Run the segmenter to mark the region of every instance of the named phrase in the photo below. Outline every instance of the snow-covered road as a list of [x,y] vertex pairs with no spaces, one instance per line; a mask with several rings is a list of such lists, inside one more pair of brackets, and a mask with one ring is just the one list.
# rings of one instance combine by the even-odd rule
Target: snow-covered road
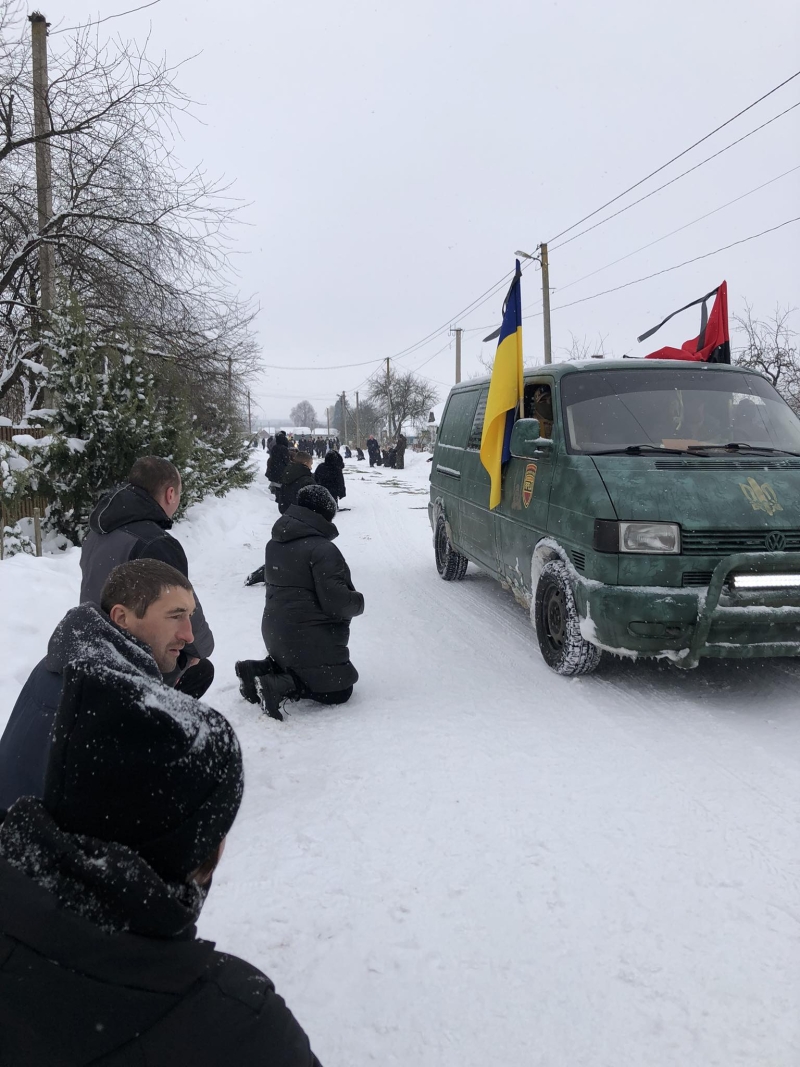
[[[592,678],[562,680],[543,666],[526,612],[492,580],[471,566],[463,583],[442,583],[435,570],[427,512],[427,457],[410,454],[404,473],[348,463],[348,511],[338,517],[341,547],[368,606],[353,625],[351,651],[362,677],[351,702],[338,710],[293,704],[284,724],[261,717],[237,695],[234,659],[261,655],[260,618],[264,587],[244,589],[243,577],[258,564],[277,510],[261,476],[253,487],[195,507],[177,530],[216,639],[217,678],[208,701],[231,717],[245,748],[247,783],[244,803],[202,919],[200,932],[270,973],[307,1031],[323,1064],[418,1067],[668,1067],[798,1067],[800,1048],[800,663],[707,663],[687,674],[667,665],[610,661]],[[78,552],[55,558],[17,558],[0,564],[0,726],[55,623],[78,594]]]

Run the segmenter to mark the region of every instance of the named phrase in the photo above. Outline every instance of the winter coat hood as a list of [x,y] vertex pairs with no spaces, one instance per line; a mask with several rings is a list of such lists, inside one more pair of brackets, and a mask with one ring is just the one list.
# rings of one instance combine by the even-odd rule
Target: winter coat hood
[[337,458],[338,453],[331,451],[326,454],[323,461],[326,465],[338,470],[339,468],[339,462]]
[[40,801],[32,797],[23,797],[13,805],[0,825],[0,857],[33,882],[55,895],[62,907],[110,933],[126,931],[148,937],[191,937],[207,893],[194,882],[171,883],[164,880],[133,850],[125,846],[62,830]]
[[288,486],[302,478],[311,475],[310,468],[303,463],[292,460],[286,468],[283,477],[283,484]]
[[110,666],[130,670],[131,666],[145,674],[161,680],[161,674],[148,646],[133,636],[114,625],[108,616],[95,604],[87,603],[69,610],[57,626],[49,641],[45,664],[47,671],[61,675],[66,664],[77,660],[90,658]]
[[146,490],[129,484],[125,484],[103,495],[91,514],[89,522],[90,528],[97,533],[107,534],[121,526],[138,521],[152,521],[165,530],[172,528],[173,522]]
[[297,505],[291,505],[286,512],[274,525],[272,531],[272,539],[284,543],[307,537],[322,537],[332,542],[338,535],[338,530],[336,526],[314,511]]

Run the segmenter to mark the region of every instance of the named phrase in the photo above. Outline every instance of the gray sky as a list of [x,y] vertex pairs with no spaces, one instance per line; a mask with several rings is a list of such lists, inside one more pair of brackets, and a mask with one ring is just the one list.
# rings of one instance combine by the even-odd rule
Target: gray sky
[[[309,398],[321,414],[337,392],[362,387],[373,367],[328,368],[389,357],[443,326],[430,342],[398,361],[435,379],[443,399],[453,379],[454,355],[447,324],[464,326],[464,377],[480,370],[481,339],[498,320],[503,291],[468,315],[449,319],[512,269],[515,249],[535,249],[800,69],[800,10],[795,0],[673,0],[669,5],[617,0],[608,4],[457,0],[274,4],[163,0],[157,6],[100,27],[141,39],[151,27],[151,54],[164,51],[172,62],[200,52],[179,76],[182,88],[198,102],[202,123],[185,122],[181,160],[235,180],[235,194],[251,204],[237,233],[242,292],[257,294],[262,309],[258,320],[264,363],[317,370],[265,370],[254,406],[268,416],[284,416],[298,399]],[[576,280],[800,165],[800,107],[645,202],[550,255],[554,308],[690,259],[800,215],[800,169],[669,238],[575,285]],[[676,308],[728,279],[731,314],[748,302],[763,316],[779,305],[800,305],[800,222],[640,285],[553,313],[554,360],[572,337],[605,338],[606,351],[640,353],[696,335],[699,315],[689,311],[641,347],[634,338]],[[703,159],[800,100],[800,77],[611,209],[615,210]],[[43,7],[50,22],[64,25],[126,9],[125,0],[94,7],[67,0]],[[530,318],[524,329],[525,365],[542,362],[541,318]],[[532,315],[540,302],[541,275],[533,268],[523,278],[523,300]]]

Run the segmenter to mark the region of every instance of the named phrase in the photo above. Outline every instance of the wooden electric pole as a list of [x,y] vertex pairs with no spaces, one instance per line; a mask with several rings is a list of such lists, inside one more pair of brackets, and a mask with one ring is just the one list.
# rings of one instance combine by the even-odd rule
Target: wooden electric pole
[[463,331],[462,328],[451,328],[450,333],[455,333],[456,339],[455,368],[455,385],[461,382],[461,353],[462,335]]
[[343,425],[343,435],[341,440],[344,445],[347,445],[347,423],[346,400],[346,393],[342,392],[341,405]]
[[543,308],[544,346],[544,364],[552,363],[551,352],[551,332],[550,309],[549,266],[547,243],[540,244],[541,261]]
[[355,410],[355,443],[357,449],[361,447],[360,442],[360,429],[359,418],[360,414],[359,409],[359,393],[356,391],[355,396],[356,405]]
[[252,433],[251,403],[251,395],[249,389],[247,392],[248,416],[248,421],[249,433]]
[[[326,406],[326,411],[327,433],[327,438],[330,439],[330,408]],[[327,446],[327,441],[326,444]]]
[[229,355],[227,361],[228,365],[227,374],[227,382],[228,400],[229,410],[232,409],[232,356]]
[[[48,135],[51,129],[47,99],[49,87],[47,47],[47,20],[41,13],[35,12],[28,17],[31,23],[32,64],[32,82],[34,111],[35,157],[37,193],[37,221],[39,234],[44,234],[53,216],[52,195],[52,174],[50,141]],[[39,247],[40,307],[43,319],[52,310],[54,298],[54,266],[52,245],[43,239]]]
[[386,357],[386,372],[387,394],[388,424],[389,438],[391,438],[393,434],[393,418],[391,396],[390,365],[390,357]]

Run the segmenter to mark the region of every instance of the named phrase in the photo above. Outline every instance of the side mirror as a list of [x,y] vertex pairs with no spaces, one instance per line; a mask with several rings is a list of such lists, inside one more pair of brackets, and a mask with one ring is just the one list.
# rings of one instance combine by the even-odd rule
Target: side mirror
[[510,449],[512,456],[516,458],[529,459],[542,452],[551,450],[554,442],[548,438],[541,438],[540,433],[540,424],[538,418],[518,419],[514,425],[511,438]]

